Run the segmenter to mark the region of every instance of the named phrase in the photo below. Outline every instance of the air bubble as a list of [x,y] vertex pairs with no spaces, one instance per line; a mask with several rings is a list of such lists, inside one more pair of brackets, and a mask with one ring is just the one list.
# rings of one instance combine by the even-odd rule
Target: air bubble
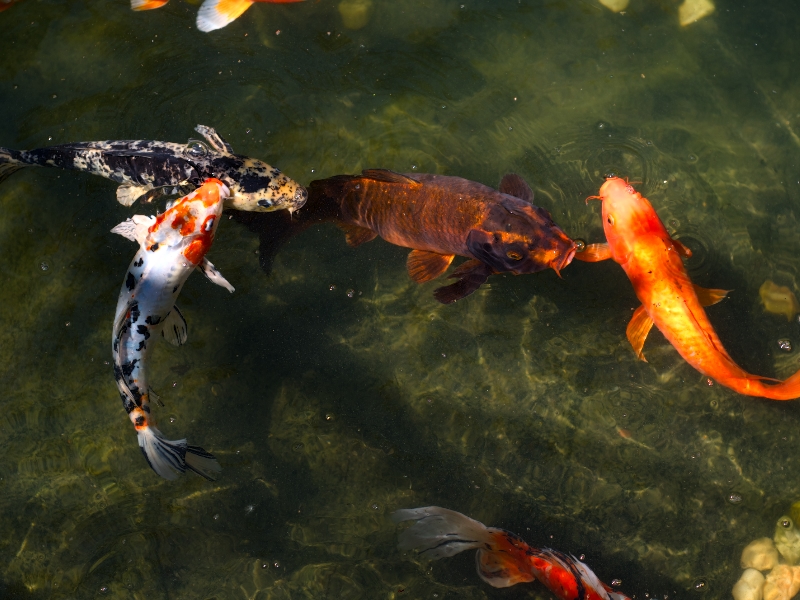
[[707,580],[703,579],[697,579],[693,585],[693,589],[697,592],[706,592],[708,588]]
[[46,262],[41,262],[40,265],[40,269],[43,271],[48,271],[50,268],[49,264]]
[[376,503],[373,503],[372,505],[371,503],[371,507],[373,510],[377,510],[381,507]]
[[332,421],[334,417],[332,416],[334,415],[329,413],[325,415],[325,420],[328,421]]
[[302,450],[304,446],[303,443],[297,443],[293,445],[293,449],[294,451],[298,451]]
[[731,504],[738,504],[742,502],[742,497],[739,493],[735,492],[730,492],[727,497],[727,501]]
[[617,578],[613,579],[612,578],[611,585],[613,587],[618,587],[622,585],[622,580]]
[[582,252],[585,250],[586,246],[586,242],[583,240],[579,238],[573,240],[575,244],[576,248],[576,252]]
[[217,513],[218,514],[214,514],[212,518],[216,521],[219,520],[220,515]]
[[713,386],[714,384],[713,380],[711,378],[707,378],[707,382],[706,382],[708,386]]
[[170,423],[174,423],[177,419],[175,418],[177,417],[171,416],[169,418]]
[[329,287],[329,291],[335,291],[336,289],[336,285],[332,284]]
[[352,289],[348,289],[346,293],[347,297],[349,298],[353,298],[355,295],[355,291]]
[[67,321],[65,324],[66,327],[70,327],[71,323],[72,322]]
[[791,340],[784,338],[783,339],[779,339],[777,343],[780,350],[787,352],[792,352],[792,345]]

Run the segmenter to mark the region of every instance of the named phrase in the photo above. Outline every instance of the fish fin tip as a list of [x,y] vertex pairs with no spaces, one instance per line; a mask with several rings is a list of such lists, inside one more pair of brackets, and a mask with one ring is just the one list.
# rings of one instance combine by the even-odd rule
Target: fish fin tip
[[645,309],[641,304],[634,313],[626,329],[626,335],[638,359],[647,362],[642,351],[646,339],[654,323],[652,319]]
[[205,32],[209,32],[223,28],[235,20],[240,16],[253,4],[253,0],[205,0],[198,11],[196,22],[198,30]]
[[394,512],[391,519],[396,523],[407,521],[415,522],[400,534],[398,547],[402,550],[414,550],[428,558],[435,560],[453,556],[464,551],[477,548],[491,540],[491,533],[485,525],[458,512],[435,506],[429,506],[413,509],[402,509]]
[[519,175],[515,173],[508,173],[501,179],[498,190],[502,193],[510,195],[532,204],[534,199],[534,194],[527,182]]
[[[214,150],[223,154],[234,154],[232,147],[228,142],[223,139],[221,135],[212,127],[199,124],[195,127],[195,131],[203,136],[209,144]],[[207,0],[201,7],[200,12],[210,2]]]
[[185,459],[186,467],[201,476],[210,481],[215,481],[216,477],[212,474],[220,473],[222,469],[217,460],[214,456],[198,446],[187,445]]
[[1,183],[15,172],[29,165],[23,163],[15,158],[14,154],[19,152],[0,147],[0,183]]
[[364,243],[371,241],[377,237],[377,233],[370,229],[346,223],[338,223],[339,227],[344,231],[347,244],[351,247],[356,247]]
[[445,255],[423,250],[414,249],[408,256],[407,261],[407,269],[410,277],[417,283],[424,283],[435,279],[444,273],[452,262],[455,255],[451,254]]
[[131,9],[135,11],[140,11],[156,9],[161,7],[167,4],[169,0],[131,0]]
[[676,250],[682,257],[687,258],[692,258],[692,251],[678,240],[672,239],[674,245]]
[[481,579],[486,583],[495,588],[504,588],[513,586],[519,583],[533,582],[534,576],[529,570],[525,572],[519,563],[506,553],[479,548],[475,558],[477,571]]
[[574,259],[585,262],[600,262],[612,258],[610,247],[608,243],[597,243],[595,244],[589,244],[585,246],[584,250],[575,253]]
[[702,306],[705,307],[713,305],[725,299],[732,290],[704,288],[696,284],[693,284],[694,290]]
[[232,293],[236,290],[205,256],[202,261],[198,265],[198,267],[201,271],[211,282],[224,288]]
[[119,185],[116,191],[116,197],[119,204],[127,207],[131,206],[142,197],[147,195],[150,191],[147,187],[129,184]]
[[184,317],[178,307],[175,304],[170,312],[164,320],[164,324],[161,331],[163,338],[173,346],[179,347],[185,344],[188,338],[188,326]]
[[362,171],[362,177],[385,183],[394,183],[415,186],[413,187],[418,187],[422,185],[420,182],[406,175],[385,169],[367,169]]
[[173,480],[184,474],[187,468],[195,472],[205,478],[213,481],[212,472],[219,472],[221,469],[215,457],[198,446],[191,446],[187,444],[186,439],[176,440],[167,440],[154,425],[137,430],[139,446],[149,465],[157,474],[166,479]]

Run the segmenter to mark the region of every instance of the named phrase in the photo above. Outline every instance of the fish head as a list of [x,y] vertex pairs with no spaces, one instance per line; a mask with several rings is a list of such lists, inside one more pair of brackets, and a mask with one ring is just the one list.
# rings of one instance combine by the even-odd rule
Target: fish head
[[174,202],[164,213],[158,215],[149,229],[144,245],[146,250],[154,252],[169,249],[176,250],[193,265],[199,264],[211,246],[222,215],[224,202],[230,196],[230,190],[223,182],[215,178],[209,178],[196,190]]
[[602,203],[602,217],[604,232],[615,260],[622,264],[631,253],[636,240],[641,236],[649,234],[662,235],[666,233],[663,225],[649,201],[636,191],[633,186],[623,179],[616,177],[609,177],[600,188],[599,196],[589,198],[599,199]]
[[301,185],[282,173],[280,170],[257,159],[235,156],[232,160],[236,160],[239,164],[227,171],[228,177],[223,178],[230,187],[231,195],[226,203],[226,207],[253,212],[269,212],[285,209],[292,213],[304,205],[308,196],[307,190]]
[[558,273],[571,262],[575,254],[577,246],[555,223],[547,210],[512,197],[507,196],[491,208],[481,227],[473,229],[468,233],[466,245],[473,256],[488,265],[496,272],[511,272],[518,274],[537,272],[551,267]]

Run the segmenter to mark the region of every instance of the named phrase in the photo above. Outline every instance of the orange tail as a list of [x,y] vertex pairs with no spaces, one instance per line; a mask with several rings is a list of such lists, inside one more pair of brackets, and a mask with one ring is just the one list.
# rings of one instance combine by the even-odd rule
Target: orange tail
[[775,384],[767,384],[763,381],[769,379],[751,375],[752,379],[738,379],[731,381],[718,381],[722,384],[742,394],[781,401],[792,400],[800,398],[800,370],[785,380]]
[[169,0],[131,0],[131,8],[136,11],[156,9],[161,7],[168,3]]
[[398,510],[391,516],[396,523],[410,520],[417,521],[400,535],[399,549],[414,550],[434,560],[455,555],[466,550],[477,549],[476,564],[479,575],[486,583],[498,588],[508,587],[519,583],[530,582],[535,579],[527,559],[528,545],[513,534],[496,528],[490,528],[460,513],[435,506],[421,508]]

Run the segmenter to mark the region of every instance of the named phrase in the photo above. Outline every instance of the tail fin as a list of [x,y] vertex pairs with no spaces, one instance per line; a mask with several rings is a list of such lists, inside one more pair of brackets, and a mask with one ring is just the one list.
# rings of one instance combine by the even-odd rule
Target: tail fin
[[141,449],[151,468],[158,474],[168,480],[176,480],[180,474],[184,474],[187,468],[207,479],[213,481],[212,473],[222,471],[214,456],[199,447],[187,445],[186,439],[176,440],[167,440],[157,428],[150,426],[138,430],[138,441]]
[[170,0],[131,0],[131,8],[136,11],[149,10],[159,8],[165,5]]
[[392,516],[394,523],[415,519],[414,524],[400,535],[398,547],[402,550],[416,550],[421,554],[435,560],[457,554],[466,550],[477,549],[476,565],[480,578],[493,587],[502,588],[535,580],[526,558],[529,547],[513,534],[497,528],[490,528],[460,513],[439,507],[431,506],[422,508],[397,510]]
[[772,385],[761,383],[768,379],[752,375],[752,379],[746,380],[744,384],[741,388],[746,388],[745,391],[736,387],[730,386],[737,391],[750,395],[755,395],[774,400],[791,400],[800,398],[800,369],[787,379],[779,383]]
[[4,148],[0,148],[0,183],[1,183],[12,174],[18,170],[27,166],[29,166],[16,158],[18,152],[16,151]]
[[206,0],[199,9],[196,22],[199,30],[204,32],[208,32],[223,28],[243,14],[253,3],[253,0]]

